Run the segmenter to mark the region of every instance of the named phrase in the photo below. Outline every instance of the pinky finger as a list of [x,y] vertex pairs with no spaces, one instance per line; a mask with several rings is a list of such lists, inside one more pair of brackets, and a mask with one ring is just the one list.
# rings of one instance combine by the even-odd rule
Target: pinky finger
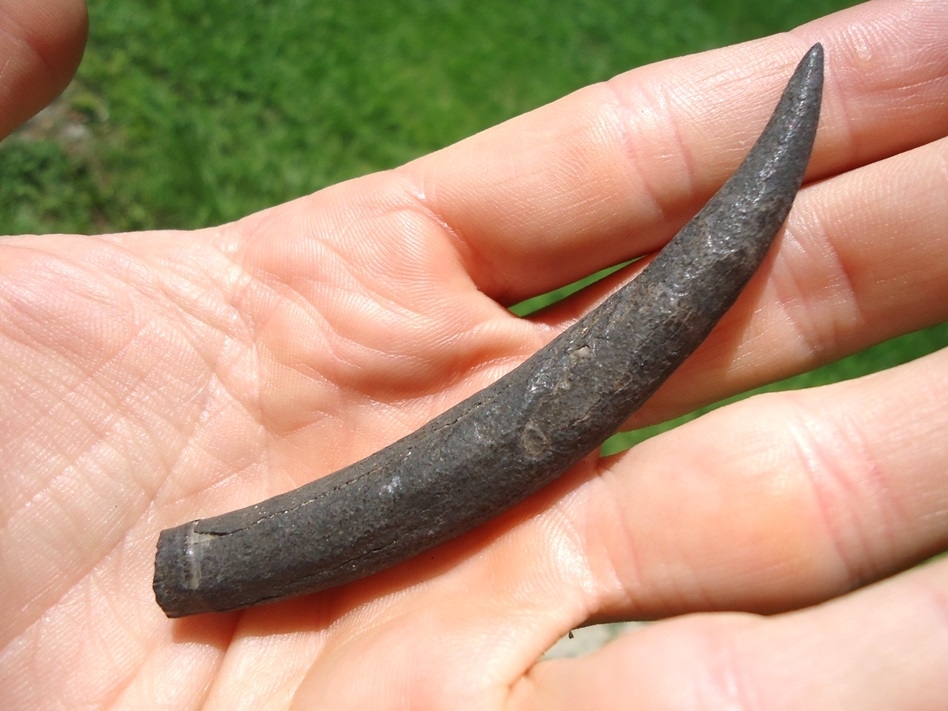
[[509,708],[517,711],[542,710],[623,709],[693,711],[748,709],[788,710],[793,709],[882,711],[948,709],[948,560],[943,558],[817,607],[767,618],[743,614],[721,613],[691,615],[658,623],[630,633],[595,653],[582,659],[541,661],[513,688]]

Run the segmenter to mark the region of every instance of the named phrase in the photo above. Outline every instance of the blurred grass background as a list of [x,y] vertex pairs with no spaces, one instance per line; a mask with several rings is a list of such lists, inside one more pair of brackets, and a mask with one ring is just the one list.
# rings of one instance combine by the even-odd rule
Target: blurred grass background
[[[75,81],[54,105],[0,145],[0,228],[4,233],[93,232],[172,227],[190,228],[223,222],[361,174],[398,165],[589,84],[651,61],[764,36],[856,3],[839,0],[591,0],[569,3],[550,0],[397,0],[368,4],[347,0],[97,0],[90,4],[91,33],[87,52]],[[948,325],[904,337],[771,388],[802,387],[852,377],[900,363],[948,345]],[[653,429],[611,440],[606,451],[617,450],[653,433]]]

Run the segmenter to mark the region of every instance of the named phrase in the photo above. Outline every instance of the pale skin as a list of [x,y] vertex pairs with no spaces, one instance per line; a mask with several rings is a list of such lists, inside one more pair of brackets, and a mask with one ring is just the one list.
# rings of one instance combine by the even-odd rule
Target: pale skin
[[[150,585],[158,530],[256,501],[324,475],[385,445],[498,377],[555,335],[630,273],[535,319],[517,320],[503,307],[609,264],[658,249],[730,173],[762,126],[795,63],[813,42],[823,41],[828,59],[823,115],[807,182],[762,271],[703,347],[629,424],[642,426],[948,317],[948,3],[877,0],[777,36],[634,70],[393,171],[361,178],[213,229],[98,236],[20,236],[0,241],[0,601],[0,708],[413,709],[938,709],[948,707],[948,557],[915,565],[948,548],[948,351],[870,377],[809,391],[759,397],[728,407],[614,458],[590,457],[550,488],[468,536],[366,581],[270,607],[170,622],[155,604]],[[6,133],[55,96],[75,70],[85,35],[85,10],[72,0],[0,0],[0,126]],[[578,661],[536,662],[544,650],[568,630],[592,621],[671,616]]]

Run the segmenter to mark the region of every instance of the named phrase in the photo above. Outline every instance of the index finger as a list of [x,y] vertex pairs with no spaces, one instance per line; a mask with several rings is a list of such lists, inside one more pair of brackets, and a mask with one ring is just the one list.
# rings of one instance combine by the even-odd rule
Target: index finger
[[[426,205],[454,235],[471,277],[482,292],[508,304],[578,279],[600,268],[650,252],[665,242],[732,172],[762,128],[791,69],[812,43],[823,42],[827,57],[827,80],[824,112],[809,177],[826,177],[943,136],[948,126],[948,107],[945,100],[948,66],[937,58],[948,56],[948,7],[942,3],[912,3],[897,0],[869,3],[814,21],[790,33],[643,67],[585,89],[404,167]],[[896,115],[899,131],[890,130]]]

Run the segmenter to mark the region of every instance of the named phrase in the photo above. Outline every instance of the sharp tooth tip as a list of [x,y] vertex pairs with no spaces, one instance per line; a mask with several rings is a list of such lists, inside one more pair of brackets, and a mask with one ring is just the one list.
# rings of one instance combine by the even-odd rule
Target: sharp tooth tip
[[823,46],[819,41],[810,48],[804,58],[805,62],[822,64],[824,52]]

